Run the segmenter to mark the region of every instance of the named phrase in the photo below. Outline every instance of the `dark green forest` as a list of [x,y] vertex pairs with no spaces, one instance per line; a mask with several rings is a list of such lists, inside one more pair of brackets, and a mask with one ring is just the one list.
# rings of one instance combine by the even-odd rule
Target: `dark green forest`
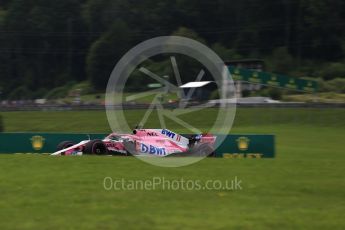
[[8,0],[0,0],[0,82],[1,98],[11,97],[13,92],[33,98],[43,97],[50,91],[69,84],[86,81],[90,82],[95,92],[104,90],[111,71],[121,56],[133,46],[152,37],[175,34],[195,38],[209,46],[225,60],[255,58],[265,60],[266,70],[298,77],[309,77],[331,81],[336,80],[344,85],[345,73],[345,1],[341,0],[169,0]]

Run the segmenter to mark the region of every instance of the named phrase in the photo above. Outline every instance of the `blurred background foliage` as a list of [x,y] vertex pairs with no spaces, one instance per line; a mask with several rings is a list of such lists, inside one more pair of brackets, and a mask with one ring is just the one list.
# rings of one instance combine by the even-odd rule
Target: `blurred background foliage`
[[[309,77],[320,81],[320,91],[328,92],[344,93],[345,65],[345,2],[341,0],[172,0],[159,1],[155,0],[58,0],[0,0],[0,86],[2,91],[1,98],[13,99],[56,98],[70,93],[73,84],[83,88],[83,93],[94,93],[103,92],[112,69],[123,54],[136,44],[153,37],[165,35],[180,35],[195,39],[209,46],[225,60],[248,58],[262,58],[266,64],[266,70],[298,77]],[[168,71],[170,63],[163,60],[151,60],[147,67],[153,70]],[[139,89],[145,82],[139,73],[134,73],[129,90]],[[181,71],[195,79],[195,74],[186,61],[181,60]],[[280,99],[276,91],[264,92]]]

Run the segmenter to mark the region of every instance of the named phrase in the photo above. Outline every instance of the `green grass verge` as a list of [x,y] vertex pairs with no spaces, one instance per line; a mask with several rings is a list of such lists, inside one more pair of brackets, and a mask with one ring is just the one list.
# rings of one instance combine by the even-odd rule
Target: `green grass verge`
[[283,99],[284,101],[299,102],[316,102],[314,101],[325,103],[344,103],[345,101],[345,94],[343,93],[325,92],[325,93],[305,94],[285,95],[284,94]]
[[[105,111],[35,111],[33,112],[1,112],[4,122],[5,132],[36,131],[59,132],[83,132],[87,133],[98,132],[111,132]],[[248,127],[252,132],[256,132],[256,127],[273,127],[277,125],[297,126],[302,125],[321,127],[345,127],[345,109],[296,109],[274,108],[244,108],[237,109],[232,132],[237,132]],[[204,130],[206,130],[213,125],[213,122],[218,113],[218,109],[205,109],[201,111],[186,114],[181,116],[185,121],[192,123]],[[128,110],[124,112],[129,126],[134,127],[140,122],[145,113],[145,110]],[[159,127],[159,121],[156,114],[144,124],[148,128]],[[167,120],[167,127],[178,132],[189,132],[185,128],[177,126],[172,120]]]
[[[343,144],[345,134],[343,109],[324,110],[312,109],[239,109],[232,132],[237,133],[272,133],[276,135],[277,147],[276,159],[205,159],[196,164],[179,168],[161,168],[146,164],[135,158],[115,157],[52,157],[36,155],[0,155],[0,185],[1,191],[0,208],[1,229],[112,229],[116,228],[137,229],[179,229],[184,228],[215,229],[344,229],[345,225],[345,193],[344,170],[345,160]],[[16,112],[2,113],[7,131],[42,131],[105,132],[109,131],[105,114],[100,111],[86,112]],[[103,188],[103,179],[108,176],[114,179],[141,180],[163,177],[167,180],[181,179],[188,180],[230,180],[236,177],[242,181],[242,190],[232,191],[225,190],[179,191],[157,189],[153,191],[138,190],[134,191],[108,191]],[[215,115],[215,111],[211,109],[192,119],[202,122],[205,127],[209,125],[207,117]],[[130,111],[127,118],[134,123],[142,116],[141,111]]]

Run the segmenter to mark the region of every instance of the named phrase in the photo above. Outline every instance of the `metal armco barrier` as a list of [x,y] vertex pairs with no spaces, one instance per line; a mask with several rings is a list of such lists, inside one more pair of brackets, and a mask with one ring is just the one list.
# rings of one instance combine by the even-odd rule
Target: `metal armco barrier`
[[[108,134],[95,134],[65,133],[0,133],[0,153],[51,153],[56,151],[56,147],[60,142],[68,140],[77,143],[83,140],[87,140],[90,136],[90,139],[102,139]],[[275,156],[275,150],[274,135],[259,135],[253,134],[249,135],[243,134],[245,135],[226,135],[225,139],[219,146],[216,151],[216,157],[233,158],[270,158]]]
[[[3,105],[0,107],[0,111],[6,112],[11,111],[90,111],[95,110],[100,111],[104,111],[105,109],[104,105],[65,105],[61,106],[57,105],[56,106],[52,105],[33,105],[7,106]],[[279,103],[237,103],[236,106],[240,108],[253,108],[258,107],[267,108],[265,107],[274,108],[326,108],[345,108],[345,103],[333,103],[303,102],[283,102]],[[114,105],[113,108],[117,108],[127,110],[131,110],[148,109],[151,104],[123,104],[122,106],[118,105]],[[161,104],[165,108],[174,109],[178,108],[177,104]],[[215,103],[209,106],[217,108],[220,106],[220,103]],[[195,107],[199,105],[197,104],[192,106]]]

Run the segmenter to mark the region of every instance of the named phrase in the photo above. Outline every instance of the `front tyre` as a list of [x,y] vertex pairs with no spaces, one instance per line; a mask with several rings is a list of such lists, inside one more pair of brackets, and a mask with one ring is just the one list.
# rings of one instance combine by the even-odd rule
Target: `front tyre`
[[105,145],[102,140],[91,140],[90,142],[86,143],[83,153],[86,154],[104,155],[107,154],[107,149]]
[[57,151],[59,151],[69,147],[73,146],[75,143],[71,141],[62,141],[64,142],[60,142],[57,146]]

